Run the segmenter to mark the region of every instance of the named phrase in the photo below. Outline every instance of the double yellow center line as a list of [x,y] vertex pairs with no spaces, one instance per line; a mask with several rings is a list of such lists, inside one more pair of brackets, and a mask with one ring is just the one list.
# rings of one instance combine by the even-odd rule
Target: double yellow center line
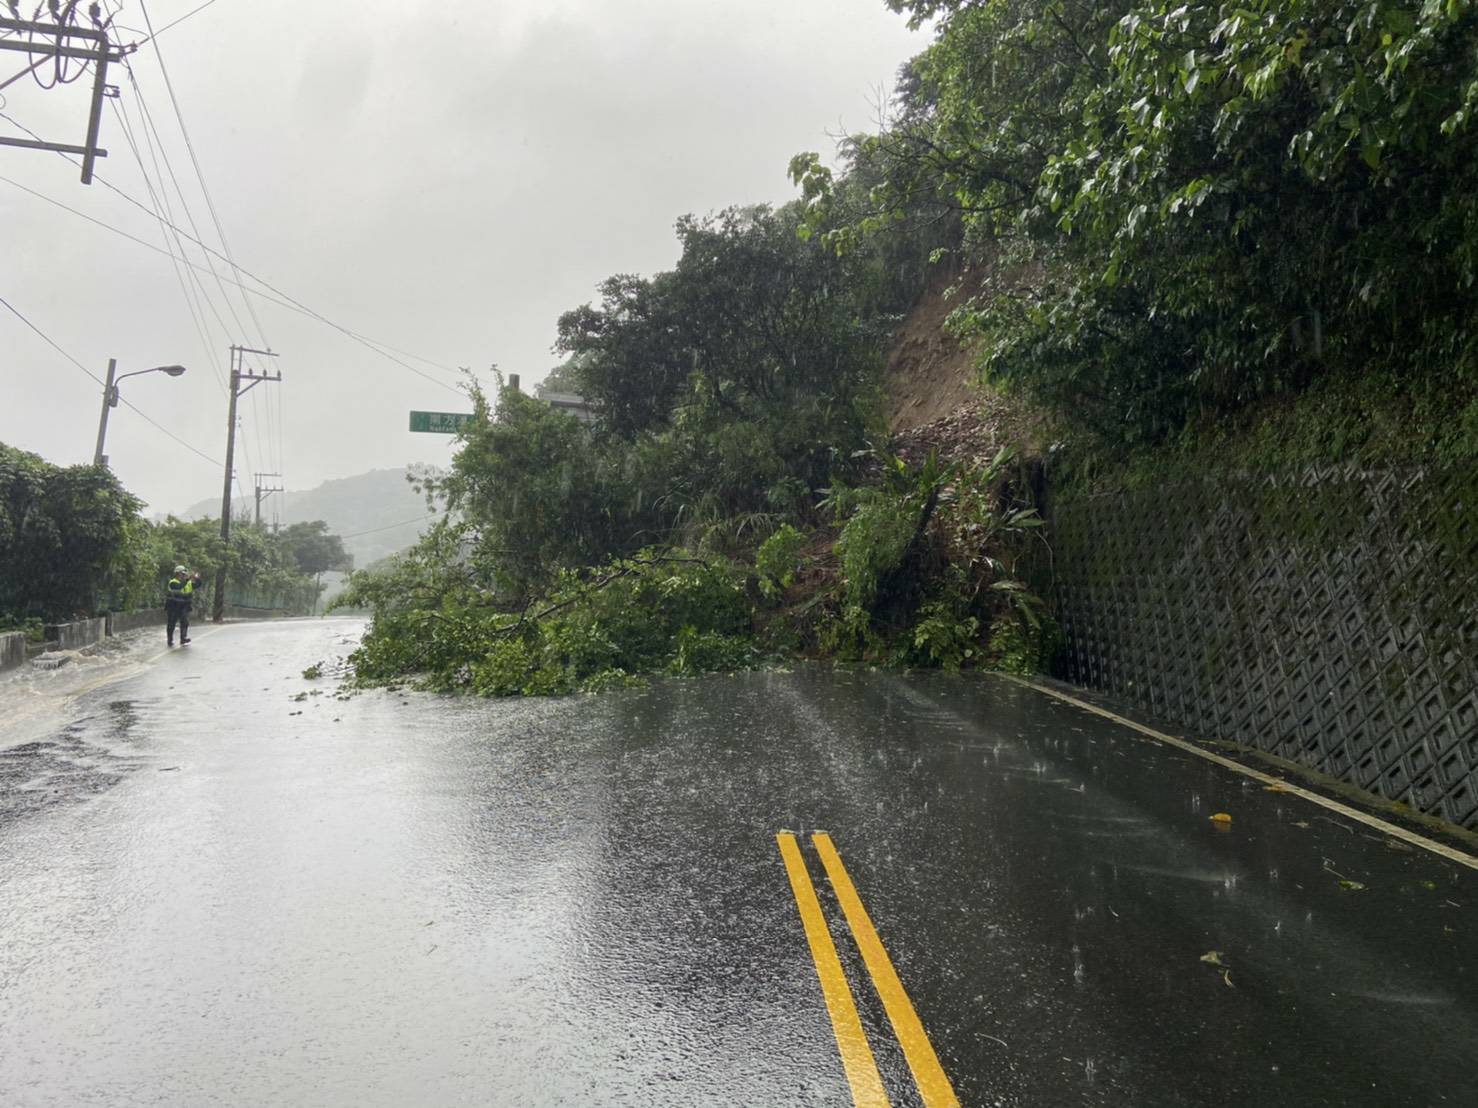
[[[810,838],[839,903],[864,964],[883,1005],[926,1108],[958,1106],[958,1100],[900,980],[829,835],[819,831]],[[888,1108],[890,1103],[800,847],[794,834],[782,831],[776,836],[816,969],[854,1102],[860,1108]]]

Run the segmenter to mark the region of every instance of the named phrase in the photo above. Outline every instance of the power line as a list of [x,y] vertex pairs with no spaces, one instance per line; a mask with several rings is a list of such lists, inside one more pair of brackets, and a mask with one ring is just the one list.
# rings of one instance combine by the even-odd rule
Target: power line
[[[225,254],[239,285],[240,272],[234,258],[187,129],[179,103],[161,51],[153,34],[153,26],[144,0],[139,0],[140,8],[151,36],[150,44],[153,48],[183,139],[214,226]],[[264,348],[270,349],[271,345],[250,301],[243,293],[242,300],[257,329],[256,338],[260,340]]]
[[[168,247],[171,232],[181,261],[188,265],[189,254],[178,231],[171,231],[174,216],[163,171],[159,168],[161,157],[188,217],[188,208],[160,134],[130,65],[125,57],[125,68],[135,92],[142,124],[141,128],[159,186],[157,200],[147,171],[139,158],[141,172],[149,189],[154,216]],[[228,342],[232,336],[194,267],[189,270],[190,285],[185,288],[187,303],[193,306],[198,305],[201,324],[205,324],[205,307],[209,307]],[[213,373],[223,393],[226,389],[226,381],[216,362],[209,338],[204,333],[209,327],[202,326],[201,335]],[[220,282],[212,267],[211,271],[219,286]],[[171,250],[172,266],[175,258]]]
[[[91,371],[80,361],[60,346],[48,335],[4,298],[0,296],[0,303],[68,361],[99,385],[105,385],[104,381]],[[120,397],[120,402],[174,441],[188,450],[215,465],[222,465],[221,461],[210,456],[177,436],[129,401]]]
[[[155,253],[173,258],[196,273],[208,272],[205,267],[182,257],[177,258],[169,251],[95,217],[70,206],[1,174],[0,180],[33,196]],[[285,301],[279,300],[255,290],[246,290],[260,298],[285,309],[307,315],[307,311]],[[166,220],[163,224],[173,232],[179,232],[179,228]],[[0,111],[0,118],[9,118]],[[222,323],[217,312],[217,322]],[[151,212],[151,218],[159,218]]]
[[431,517],[427,514],[399,523],[387,525],[353,533],[338,535],[342,539],[352,538],[407,526],[414,523],[422,523]]
[[[241,272],[278,296],[272,296],[257,289],[240,284],[242,290],[265,301],[309,317],[337,331],[373,352],[438,386],[460,396],[461,390],[410,365],[386,351],[393,351],[454,373],[453,368],[426,358],[373,340],[329,319],[246,269]],[[172,256],[169,252],[134,235],[1,174],[0,180],[149,250],[167,256]],[[108,188],[153,218],[158,218],[150,209],[100,176],[95,175],[94,180]],[[211,249],[173,223],[166,221],[166,226],[207,251]],[[204,266],[185,260],[181,262],[193,270],[207,272]],[[0,110],[0,117],[24,130],[28,129]]]
[[[0,175],[0,180],[44,201],[124,238],[153,252],[173,258],[173,254],[169,251],[44,194],[10,178]],[[178,258],[177,261],[194,271],[206,272],[205,267],[184,258]],[[276,301],[264,296],[263,298],[291,310],[298,310],[284,302]],[[174,232],[180,230],[166,220],[164,224]],[[0,118],[10,118],[0,111]],[[158,218],[157,214],[150,213],[153,218]]]
[[[165,211],[161,213],[158,202],[153,203],[155,219],[163,220],[167,214],[172,224],[172,213],[168,209],[168,189],[158,165],[161,158],[196,241],[200,239],[200,230],[169,156],[168,149],[131,64],[125,56],[124,62],[144,125],[144,131],[159,179],[161,196],[165,202]],[[240,284],[240,277],[188,133],[186,125],[159,47],[155,42],[154,47],[182,136],[186,144],[201,192],[205,199],[218,235],[232,267],[233,283],[257,330],[257,335],[263,346],[270,347],[255,311]],[[242,454],[247,473],[256,473],[265,454],[262,445],[260,421],[256,417],[258,409],[254,395],[251,405],[252,424],[251,435],[242,439]],[[236,327],[235,334],[250,337],[208,252],[204,258],[221,298]],[[194,270],[190,273],[200,301],[207,305],[225,335],[232,334]],[[187,255],[177,233],[176,239],[184,259]],[[139,161],[147,184],[149,175]],[[141,5],[147,25],[150,16]],[[240,485],[240,478],[233,472],[232,479]],[[253,439],[256,447],[254,459],[252,447]]]
[[[200,231],[190,206],[186,199],[170,161],[161,136],[139,86],[130,64],[125,65],[147,125],[152,130],[159,145],[159,152],[169,173],[189,225],[198,241]],[[209,210],[214,220],[215,212],[198,163],[195,156],[167,71],[163,66],[162,54],[155,43],[155,52],[158,57],[168,93],[188,151]],[[253,341],[260,341],[263,346],[268,345],[261,334],[250,336],[235,309],[221,279],[208,254],[205,259],[228,311],[236,324],[238,335],[246,336]],[[218,218],[214,221],[224,247],[225,241]],[[144,8],[146,23],[149,18]],[[226,253],[229,260],[230,251],[228,247]]]
[[[165,229],[170,228],[182,262],[189,266],[189,256],[179,232],[173,230],[173,216],[163,172],[160,168],[161,157],[183,207],[188,207],[159,132],[126,54],[124,65],[137,100],[144,136],[159,184],[158,200],[154,200],[152,185],[150,189],[154,214],[167,245],[169,240]],[[185,289],[187,304],[208,306],[220,327],[223,346],[233,337],[208,293],[195,266],[189,269],[190,287]],[[204,332],[209,327],[201,327],[201,333],[207,359],[223,394],[227,387],[223,373],[218,366],[211,342]],[[139,163],[145,182],[149,185],[148,171]],[[199,311],[201,323],[205,323],[203,306]],[[220,285],[219,277],[211,266],[211,273]],[[175,259],[171,251],[172,266]]]
[[[130,66],[129,77],[137,95],[143,133],[159,184],[157,193],[139,150],[125,111],[115,99],[114,108],[149,194],[154,216],[165,245],[169,247],[172,219],[166,221],[164,213],[170,215],[168,190],[158,159],[163,157],[181,203],[188,215],[188,203],[181,189],[160,135]],[[231,333],[199,275],[199,267],[193,266],[179,234],[175,232],[174,241],[179,250],[178,259],[170,249],[169,256],[197,332],[206,362],[210,365],[218,385],[224,391],[226,387],[217,364],[207,332],[209,326],[199,305],[208,307],[223,335],[222,345],[230,341]],[[219,276],[212,266],[211,271],[229,311],[231,306]],[[239,475],[233,472],[232,479],[244,500],[244,489]],[[188,267],[189,285],[185,282],[180,270],[180,261]],[[244,450],[246,466],[251,469],[250,453]]]
[[0,296],[0,304],[7,308],[29,328],[79,369],[93,379],[100,386],[106,383],[79,361],[62,348],[35,324],[5,299]]
[[[235,266],[236,270],[282,299],[276,300],[257,289],[248,287],[238,279],[233,283],[244,292],[303,314],[339,332],[367,349],[436,385],[460,396],[461,390],[410,365],[396,354],[411,358],[449,373],[460,373],[459,369],[370,338],[328,318],[244,267]],[[158,249],[130,234],[10,179],[0,176],[6,182],[150,249]],[[100,175],[94,174],[94,180],[153,218],[158,215],[138,200]],[[220,260],[230,262],[228,258],[207,245],[200,239],[170,222],[171,229]],[[35,133],[1,110],[0,117],[34,138]],[[59,153],[60,157],[72,164],[78,164],[65,154]],[[187,262],[196,270],[202,268]]]
[[[168,249],[170,242],[170,231],[166,228],[161,212],[161,199],[164,206],[162,211],[167,211],[168,196],[156,194],[153,182],[149,176],[124,109],[114,99],[113,106],[130,148],[138,165],[156,215],[156,221],[164,244]],[[169,254],[173,269],[207,362],[215,369],[204,318],[180,265],[182,259],[187,260],[182,244],[175,235],[175,245],[181,249],[179,259],[171,249]],[[190,279],[198,284],[194,271],[189,271]],[[163,181],[155,158],[155,172]],[[218,369],[215,374],[218,385],[222,384]],[[146,131],[145,138],[150,141],[151,158],[153,154],[152,143]]]
[[[157,38],[166,31],[174,27],[216,3],[218,0],[206,0],[206,2],[166,24],[157,30],[151,32],[151,38]],[[145,16],[147,22],[147,14]]]

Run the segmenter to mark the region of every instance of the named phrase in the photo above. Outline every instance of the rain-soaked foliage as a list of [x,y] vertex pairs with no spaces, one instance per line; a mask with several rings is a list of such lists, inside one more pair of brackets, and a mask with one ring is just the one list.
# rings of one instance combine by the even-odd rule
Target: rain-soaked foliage
[[138,516],[143,503],[128,493],[107,468],[90,466],[57,467],[36,455],[0,444],[0,618],[17,619],[28,616],[62,620],[78,613],[90,613],[111,589],[128,588],[134,567],[130,555],[148,529]]
[[[814,510],[825,522],[808,532],[787,521],[746,548],[725,534],[723,544],[651,548],[581,564],[579,547],[559,546],[570,498],[555,495],[548,511],[536,502],[502,500],[471,517],[443,519],[415,548],[373,571],[356,573],[332,606],[368,608],[374,619],[351,660],[358,683],[387,685],[409,679],[428,689],[502,696],[591,692],[640,683],[647,674],[678,676],[752,668],[796,656],[927,667],[997,666],[1023,672],[1044,668],[1056,643],[1055,627],[1017,575],[1016,562],[1040,522],[1031,508],[1008,502],[1002,481],[1012,460],[1005,452],[986,468],[941,465],[932,458],[917,469],[885,454],[865,482],[824,489]],[[526,577],[502,544],[514,530],[556,557],[573,557],[550,576]],[[525,486],[575,458],[520,453],[503,444],[500,475]],[[469,436],[541,438],[516,419],[480,424]],[[555,413],[569,434],[586,434],[571,417]],[[473,476],[468,445],[458,463],[463,476]],[[526,504],[531,508],[501,522],[497,514]],[[572,440],[572,455],[593,442]]]
[[232,573],[232,596],[246,595],[301,614],[311,611],[321,590],[313,576],[323,569],[346,565],[341,545],[322,522],[295,525],[276,535],[258,525],[237,524],[229,551],[219,536],[220,520],[150,522],[141,516],[142,502],[127,492],[108,468],[88,465],[57,467],[32,454],[0,444],[0,626],[64,620],[111,611],[151,608],[162,604],[165,582],[176,564],[184,564],[210,582],[223,564]]
[[511,696],[598,690],[659,673],[679,675],[750,667],[793,654],[951,667],[1001,662],[1029,669],[1050,638],[1004,550],[1027,533],[1030,514],[998,498],[1004,462],[982,473],[931,463],[918,472],[870,445],[883,437],[879,385],[883,342],[920,282],[934,239],[916,234],[880,235],[845,256],[800,233],[799,207],[738,209],[677,223],[681,254],[676,268],[649,279],[618,274],[601,285],[601,302],[567,312],[560,321],[561,387],[578,389],[594,406],[591,425],[506,387],[493,405],[472,386],[474,412],[449,470],[419,478],[449,515],[413,550],[374,572],[356,574],[335,605],[369,608],[374,621],[353,660],[358,681],[382,683],[413,677],[430,687]]
[[791,164],[807,205],[807,229],[843,251],[924,211],[953,215],[965,230],[983,293],[955,316],[961,331],[981,342],[986,373],[1057,409],[1071,426],[1116,444],[1155,443],[1253,405],[1298,396],[1312,384],[1381,378],[1386,410],[1426,411],[1423,433],[1440,451],[1478,454],[1478,5],[1469,0],[1269,0],[1191,4],[1136,0],[888,0],[891,7],[935,28],[935,42],[905,67],[888,129],[851,143],[851,174],[836,180],[813,154]]

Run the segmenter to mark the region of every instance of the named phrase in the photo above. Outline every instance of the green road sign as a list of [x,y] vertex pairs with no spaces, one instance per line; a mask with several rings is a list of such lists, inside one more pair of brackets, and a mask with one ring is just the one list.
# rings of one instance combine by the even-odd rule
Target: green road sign
[[409,431],[414,432],[421,432],[453,434],[459,432],[463,426],[473,420],[474,416],[470,413],[455,413],[414,411],[409,412]]

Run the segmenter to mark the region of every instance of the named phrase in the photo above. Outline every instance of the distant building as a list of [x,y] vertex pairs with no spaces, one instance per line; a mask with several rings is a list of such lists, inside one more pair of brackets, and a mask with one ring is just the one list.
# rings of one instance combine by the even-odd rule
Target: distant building
[[547,392],[538,397],[556,410],[572,415],[583,423],[590,424],[595,422],[596,416],[590,404],[582,397],[572,394]]

